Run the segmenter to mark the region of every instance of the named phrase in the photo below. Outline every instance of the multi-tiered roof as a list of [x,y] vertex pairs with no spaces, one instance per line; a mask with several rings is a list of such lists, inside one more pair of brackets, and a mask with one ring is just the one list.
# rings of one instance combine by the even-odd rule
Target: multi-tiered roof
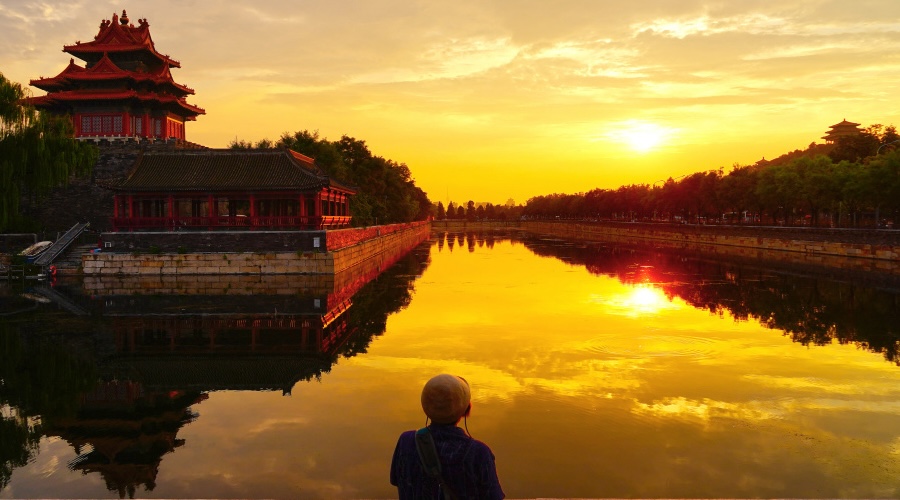
[[841,137],[850,137],[858,135],[863,131],[859,128],[860,124],[848,121],[845,119],[840,122],[829,127],[830,130],[822,137],[826,142],[828,144],[836,143]]
[[[137,27],[130,22],[124,9],[121,18],[114,13],[111,20],[103,20],[93,41],[64,46],[63,50],[73,56],[68,66],[55,77],[32,80],[31,85],[46,91],[46,95],[29,99],[37,108],[55,113],[73,115],[76,137],[140,137],[166,139],[184,139],[184,122],[196,119],[204,110],[187,102],[185,97],[194,94],[194,90],[173,80],[170,68],[180,68],[179,62],[157,51],[151,37],[147,20],[139,18]],[[74,58],[84,61],[85,67],[77,65]]]

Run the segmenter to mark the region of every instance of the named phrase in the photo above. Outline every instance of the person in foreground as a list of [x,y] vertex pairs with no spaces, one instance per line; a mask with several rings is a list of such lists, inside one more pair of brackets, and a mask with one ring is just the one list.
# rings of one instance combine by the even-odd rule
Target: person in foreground
[[426,427],[417,431],[405,431],[399,438],[393,456],[390,474],[390,483],[398,487],[399,499],[503,499],[504,495],[496,471],[494,455],[489,447],[482,442],[474,439],[465,431],[457,426],[460,420],[468,417],[471,410],[470,386],[462,377],[446,374],[434,376],[424,385],[420,401],[426,416]]

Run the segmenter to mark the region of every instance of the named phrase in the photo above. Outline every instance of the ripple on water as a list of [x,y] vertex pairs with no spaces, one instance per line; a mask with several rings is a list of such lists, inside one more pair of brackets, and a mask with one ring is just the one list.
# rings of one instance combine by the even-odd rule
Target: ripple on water
[[697,359],[711,359],[717,351],[716,345],[718,340],[700,336],[684,335],[642,335],[638,336],[612,333],[593,338],[583,343],[579,350],[612,358],[631,359],[654,357],[689,357]]
[[538,425],[575,424],[581,429],[593,426],[610,429],[622,429],[634,425],[636,420],[651,421],[656,417],[631,411],[633,404],[631,396],[625,396],[620,388],[611,388],[608,392],[599,388],[595,391],[583,391],[576,394],[564,391],[538,390],[528,394],[528,406],[533,409],[530,415],[523,417]]

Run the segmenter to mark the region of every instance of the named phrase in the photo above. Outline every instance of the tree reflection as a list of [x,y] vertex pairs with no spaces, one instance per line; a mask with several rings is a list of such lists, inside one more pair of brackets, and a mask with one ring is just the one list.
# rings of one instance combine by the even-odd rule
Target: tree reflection
[[[519,230],[481,230],[435,233],[435,239],[452,251],[455,243],[469,242],[469,252],[474,250],[473,242],[484,242],[488,249],[499,241],[522,242],[536,255],[559,259],[572,265],[583,266],[592,274],[614,277],[625,284],[657,287],[670,299],[677,297],[694,307],[722,316],[727,313],[739,321],[755,320],[768,328],[782,330],[794,341],[804,345],[853,344],[884,355],[886,359],[900,365],[900,281],[897,277],[812,266],[801,267],[794,265],[751,260],[731,260],[702,258],[684,251],[616,243],[588,243],[536,236]],[[631,297],[635,307],[653,307],[646,303],[647,297]]]
[[430,242],[374,265],[322,281],[322,277],[240,278],[207,283],[196,277],[172,284],[171,293],[163,293],[158,282],[149,294],[139,293],[146,283],[114,283],[116,292],[104,295],[92,288],[80,293],[79,286],[62,284],[47,293],[55,302],[25,313],[0,317],[0,489],[9,484],[13,470],[29,463],[38,454],[41,437],[54,435],[71,445],[77,456],[68,464],[69,470],[100,474],[108,490],[132,499],[138,490],[153,491],[163,457],[186,444],[177,433],[198,417],[190,408],[206,399],[212,390],[280,390],[287,394],[297,382],[322,377],[338,359],[364,354],[375,337],[384,334],[388,316],[410,304],[415,281],[430,263]]
[[[780,268],[769,263],[758,261],[733,261],[704,259],[680,251],[614,244],[577,243],[543,239],[531,236],[525,239],[526,246],[535,254],[559,259],[571,264],[584,266],[592,274],[614,277],[624,283],[633,285],[650,284],[661,289],[670,298],[678,297],[694,307],[720,315],[728,314],[741,321],[754,320],[769,328],[782,330],[796,342],[806,345],[825,345],[833,342],[850,343],[884,355],[886,359],[900,365],[900,297],[896,287],[884,286],[884,277],[846,274],[834,279],[835,270],[822,268],[823,275],[802,273],[791,267]],[[877,277],[877,284],[869,283]]]
[[43,322],[31,314],[12,316],[0,316],[0,407],[3,411],[0,420],[0,489],[8,484],[13,470],[28,463],[38,451],[38,444],[50,420],[71,416],[77,411],[79,395],[92,387],[96,380],[96,367],[90,360],[48,336],[37,334]]

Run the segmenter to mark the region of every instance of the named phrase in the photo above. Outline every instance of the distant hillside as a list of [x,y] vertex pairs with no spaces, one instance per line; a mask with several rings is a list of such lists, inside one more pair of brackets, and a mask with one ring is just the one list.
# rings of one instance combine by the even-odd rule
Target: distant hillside
[[798,149],[781,155],[771,160],[761,159],[754,165],[760,167],[774,165],[782,165],[799,158],[807,157],[811,158],[821,155],[827,155],[834,150],[836,144],[822,144],[812,143],[804,150]]

